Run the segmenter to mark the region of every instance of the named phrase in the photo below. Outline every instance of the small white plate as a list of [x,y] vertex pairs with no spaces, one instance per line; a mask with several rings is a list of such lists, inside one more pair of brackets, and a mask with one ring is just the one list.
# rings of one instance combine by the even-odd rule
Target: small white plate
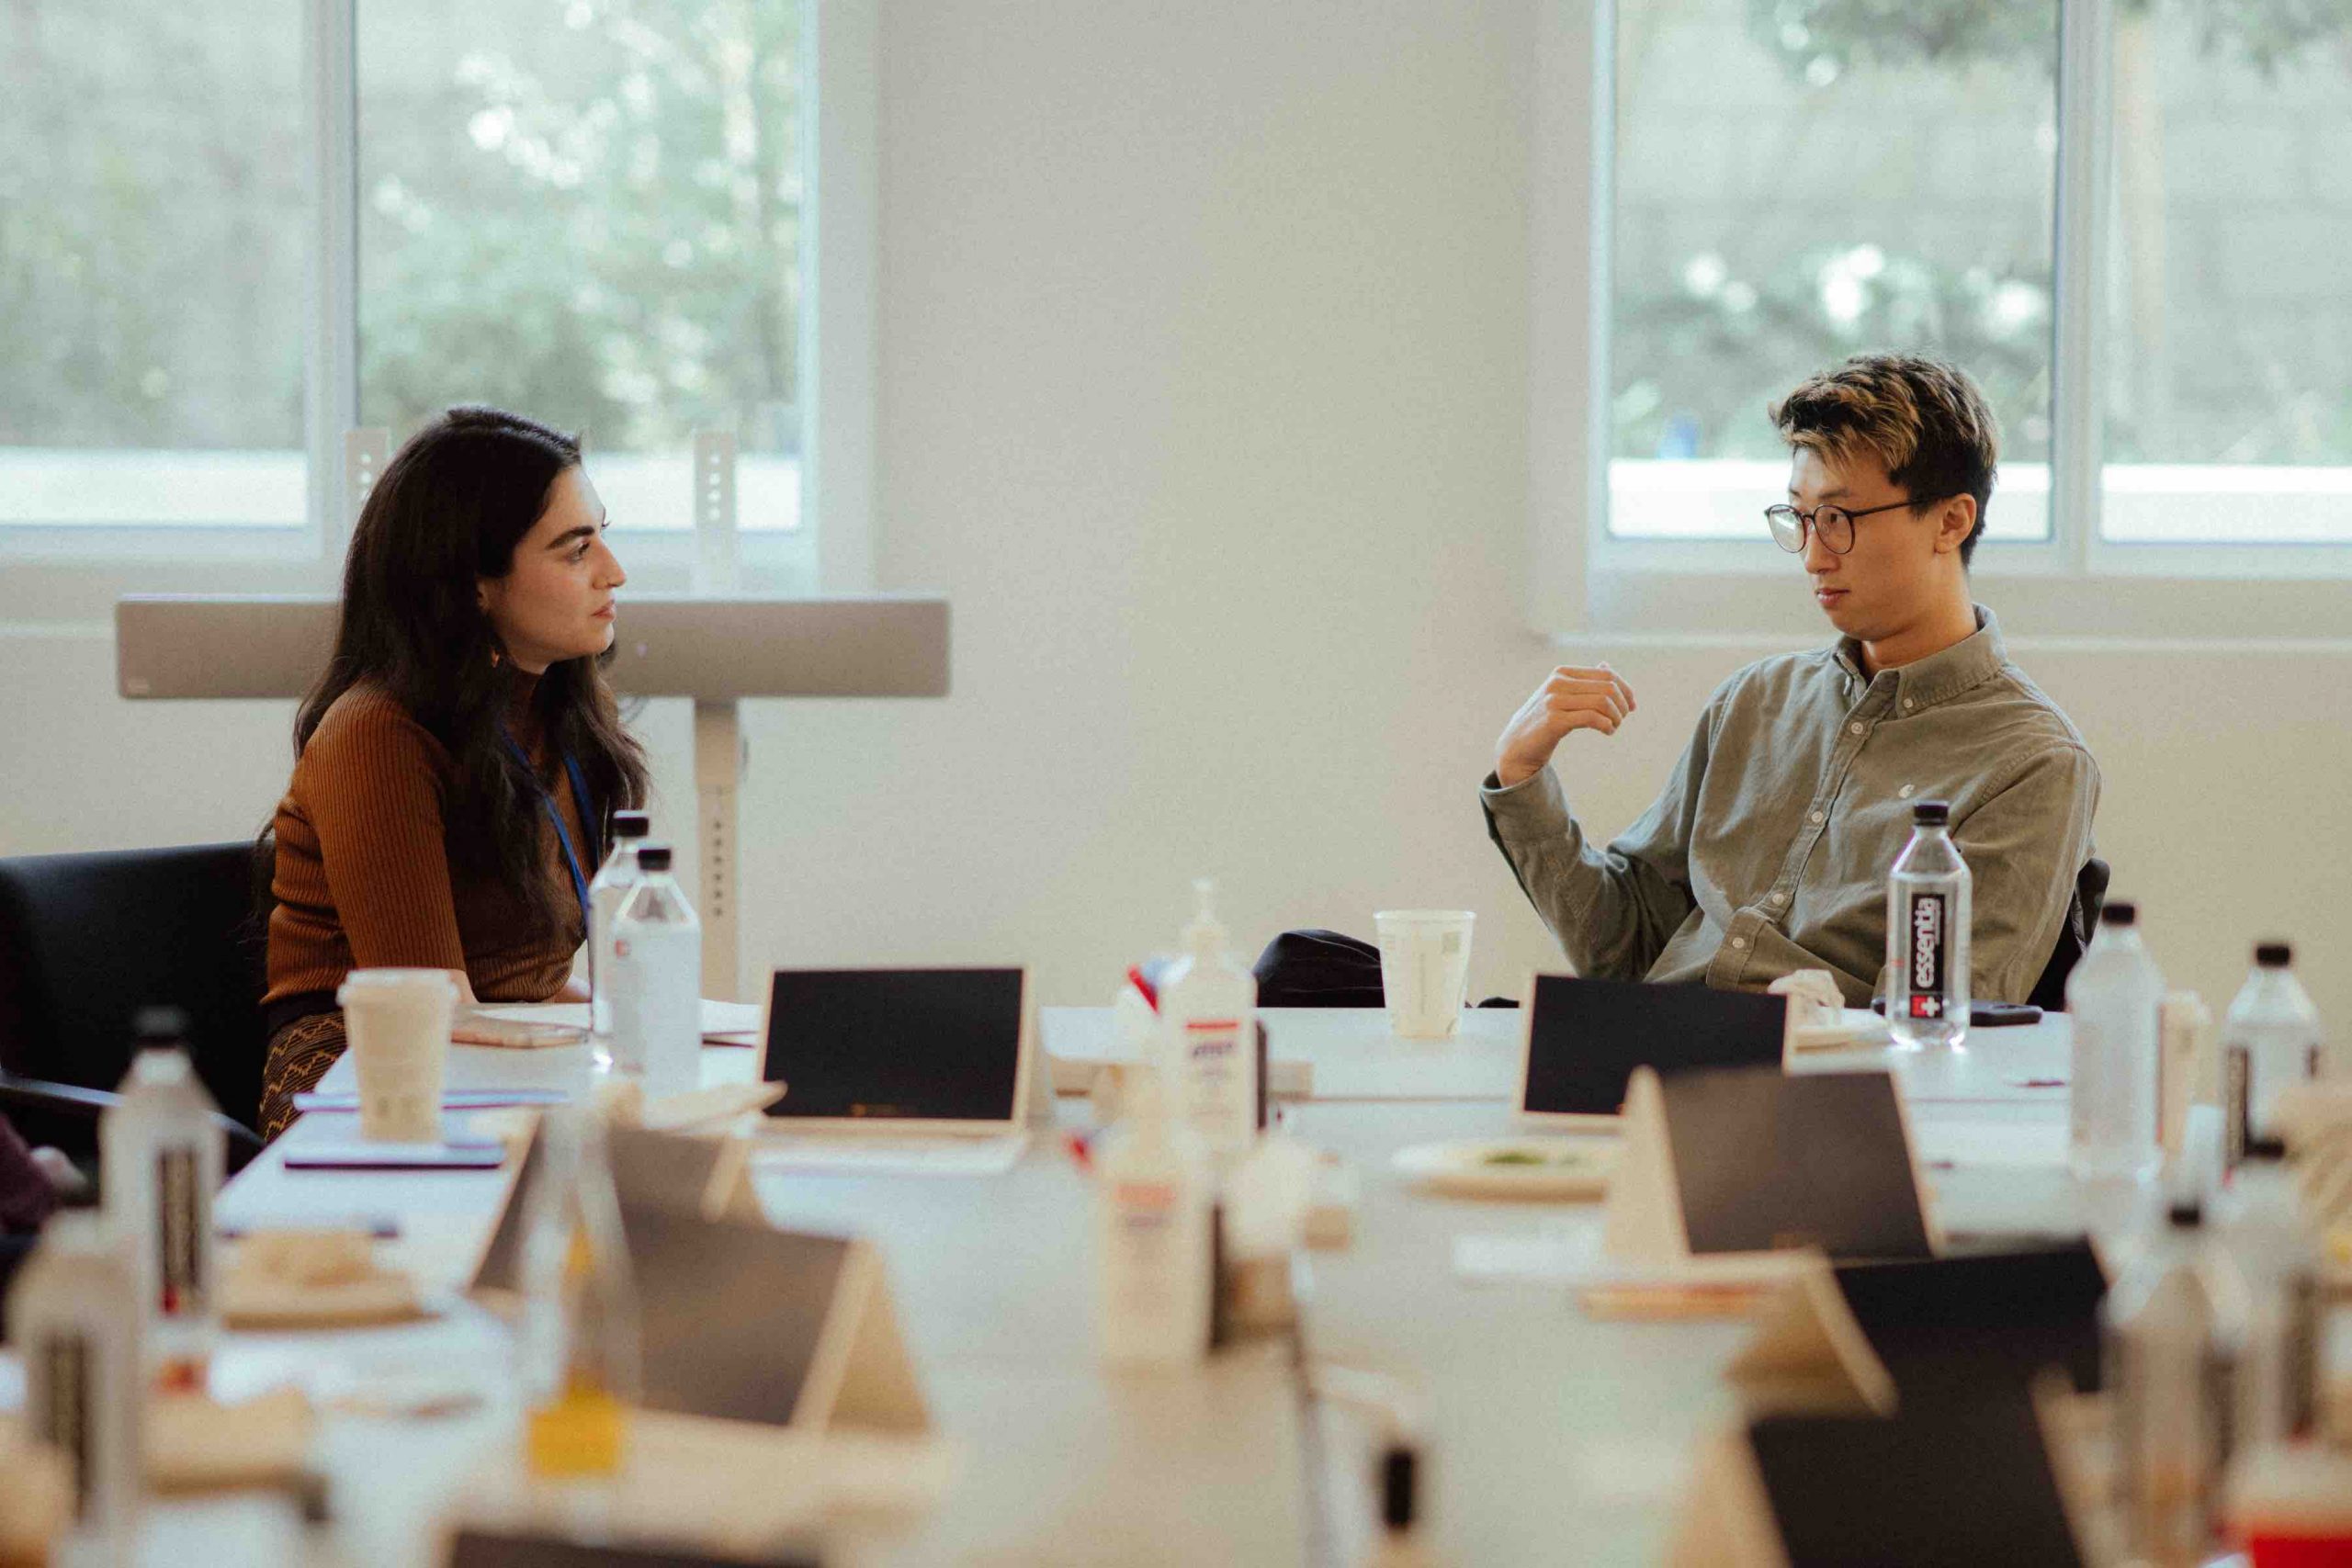
[[1396,1172],[1427,1190],[1461,1197],[1585,1200],[1604,1198],[1619,1145],[1614,1138],[1521,1136],[1418,1145],[1400,1150],[1390,1162]]

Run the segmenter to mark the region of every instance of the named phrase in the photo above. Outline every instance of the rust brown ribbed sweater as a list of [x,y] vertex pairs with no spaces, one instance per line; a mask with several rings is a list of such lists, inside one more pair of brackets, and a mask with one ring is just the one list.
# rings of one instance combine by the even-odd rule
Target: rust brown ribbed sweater
[[[536,933],[525,906],[492,877],[462,875],[449,860],[444,815],[454,763],[447,750],[387,693],[363,682],[334,702],[301,752],[276,816],[275,907],[268,929],[266,1005],[276,1026],[288,1010],[322,1010],[348,971],[358,967],[418,966],[464,970],[481,1001],[539,1001],[561,989],[584,934],[562,851],[543,812],[537,817],[546,874],[559,888],[557,929]],[[596,826],[583,821],[563,767],[548,765],[543,739],[528,719],[528,690],[519,697],[514,735],[551,791],[583,859],[595,853]],[[300,1008],[300,998],[316,997],[321,1010]]]

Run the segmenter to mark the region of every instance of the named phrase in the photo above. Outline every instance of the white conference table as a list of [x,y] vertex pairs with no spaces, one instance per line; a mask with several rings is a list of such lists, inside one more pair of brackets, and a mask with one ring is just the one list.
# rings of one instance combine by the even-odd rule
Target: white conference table
[[[1369,1522],[1353,1424],[1305,1415],[1285,1341],[1250,1342],[1189,1376],[1114,1378],[1097,1368],[1091,1345],[1091,1192],[1050,1133],[1001,1177],[873,1176],[754,1169],[762,1207],[779,1224],[865,1234],[882,1249],[912,1356],[956,1464],[935,1506],[913,1514],[836,1516],[826,1531],[832,1560],[846,1563],[1346,1562]],[[1361,1192],[1352,1246],[1310,1256],[1301,1338],[1311,1355],[1397,1376],[1425,1406],[1427,1517],[1442,1558],[1455,1562],[1653,1562],[1672,1524],[1687,1457],[1702,1434],[1733,1412],[1719,1370],[1746,1332],[1738,1324],[1591,1321],[1561,1285],[1466,1283],[1453,1272],[1453,1245],[1462,1235],[1558,1238],[1599,1225],[1597,1208],[1438,1199],[1404,1187],[1388,1162],[1406,1145],[1508,1131],[1519,1021],[1510,1010],[1471,1011],[1452,1043],[1395,1041],[1378,1010],[1270,1012],[1271,1051],[1315,1062],[1316,1100],[1289,1110],[1296,1132],[1352,1163]],[[336,1508],[331,1526],[305,1535],[277,1501],[225,1499],[158,1506],[147,1539],[147,1562],[428,1563],[427,1522],[457,1488],[513,1452],[514,1414],[503,1396],[473,1414],[415,1422],[327,1415],[319,1448]],[[2063,1167],[2065,1090],[2027,1086],[2064,1073],[2064,1021],[1979,1034],[1966,1055],[1826,1054],[1801,1061],[1805,1070],[1893,1066],[1905,1091],[1947,1230],[2052,1230],[2080,1224]],[[495,1173],[300,1172],[283,1168],[286,1145],[349,1131],[349,1117],[313,1112],[230,1185],[222,1221],[254,1227],[390,1213],[403,1228],[387,1253],[446,1293],[460,1280],[490,1224],[504,1181]],[[292,1377],[326,1397],[355,1376],[423,1374],[503,1387],[509,1340],[487,1312],[444,1293],[446,1315],[426,1324],[324,1335],[227,1335],[216,1366],[216,1391],[231,1396]],[[585,1048],[524,1053],[456,1047],[451,1088],[585,1086]],[[1048,1047],[1107,1032],[1107,1010],[1044,1010]],[[706,1082],[748,1081],[756,1053],[715,1045],[703,1055]],[[1062,1102],[1060,1125],[1084,1125],[1083,1102]],[[347,1061],[321,1088],[350,1088]]]

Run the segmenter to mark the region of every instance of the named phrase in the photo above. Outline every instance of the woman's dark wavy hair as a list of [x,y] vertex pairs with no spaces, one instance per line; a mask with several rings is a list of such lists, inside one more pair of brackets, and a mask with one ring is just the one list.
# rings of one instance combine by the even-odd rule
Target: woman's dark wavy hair
[[[451,859],[461,871],[494,877],[522,901],[543,930],[553,928],[571,896],[544,867],[540,784],[509,750],[503,727],[521,678],[478,601],[478,578],[503,578],[512,570],[515,547],[545,512],[556,479],[581,461],[578,440],[518,415],[486,407],[457,407],[413,435],[383,468],[356,521],[346,560],[338,633],[331,662],[300,705],[293,730],[297,758],[334,702],[361,681],[379,685],[446,747],[456,765],[445,819]],[[554,662],[539,680],[532,702],[553,751],[568,752],[582,769],[600,812],[641,806],[649,777],[640,746],[624,728],[604,669],[607,655]],[[591,875],[607,834],[601,821],[582,852]]]

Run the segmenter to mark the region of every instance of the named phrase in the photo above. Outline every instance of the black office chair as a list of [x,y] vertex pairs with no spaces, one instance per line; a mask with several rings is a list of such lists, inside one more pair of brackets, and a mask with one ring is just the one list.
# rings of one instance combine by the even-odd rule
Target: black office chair
[[54,1144],[95,1169],[96,1121],[130,1065],[134,1012],[150,1005],[171,1005],[188,1014],[194,1066],[229,1122],[229,1168],[240,1168],[261,1146],[255,1133],[266,1043],[262,1015],[265,934],[256,915],[254,846],[241,843],[0,859],[0,1109],[29,1141]]
[[2093,856],[2081,869],[2055,948],[2027,1000],[2046,1011],[2057,1011],[2064,1009],[2066,981],[2095,932],[2110,881],[2110,869],[2108,863]]

